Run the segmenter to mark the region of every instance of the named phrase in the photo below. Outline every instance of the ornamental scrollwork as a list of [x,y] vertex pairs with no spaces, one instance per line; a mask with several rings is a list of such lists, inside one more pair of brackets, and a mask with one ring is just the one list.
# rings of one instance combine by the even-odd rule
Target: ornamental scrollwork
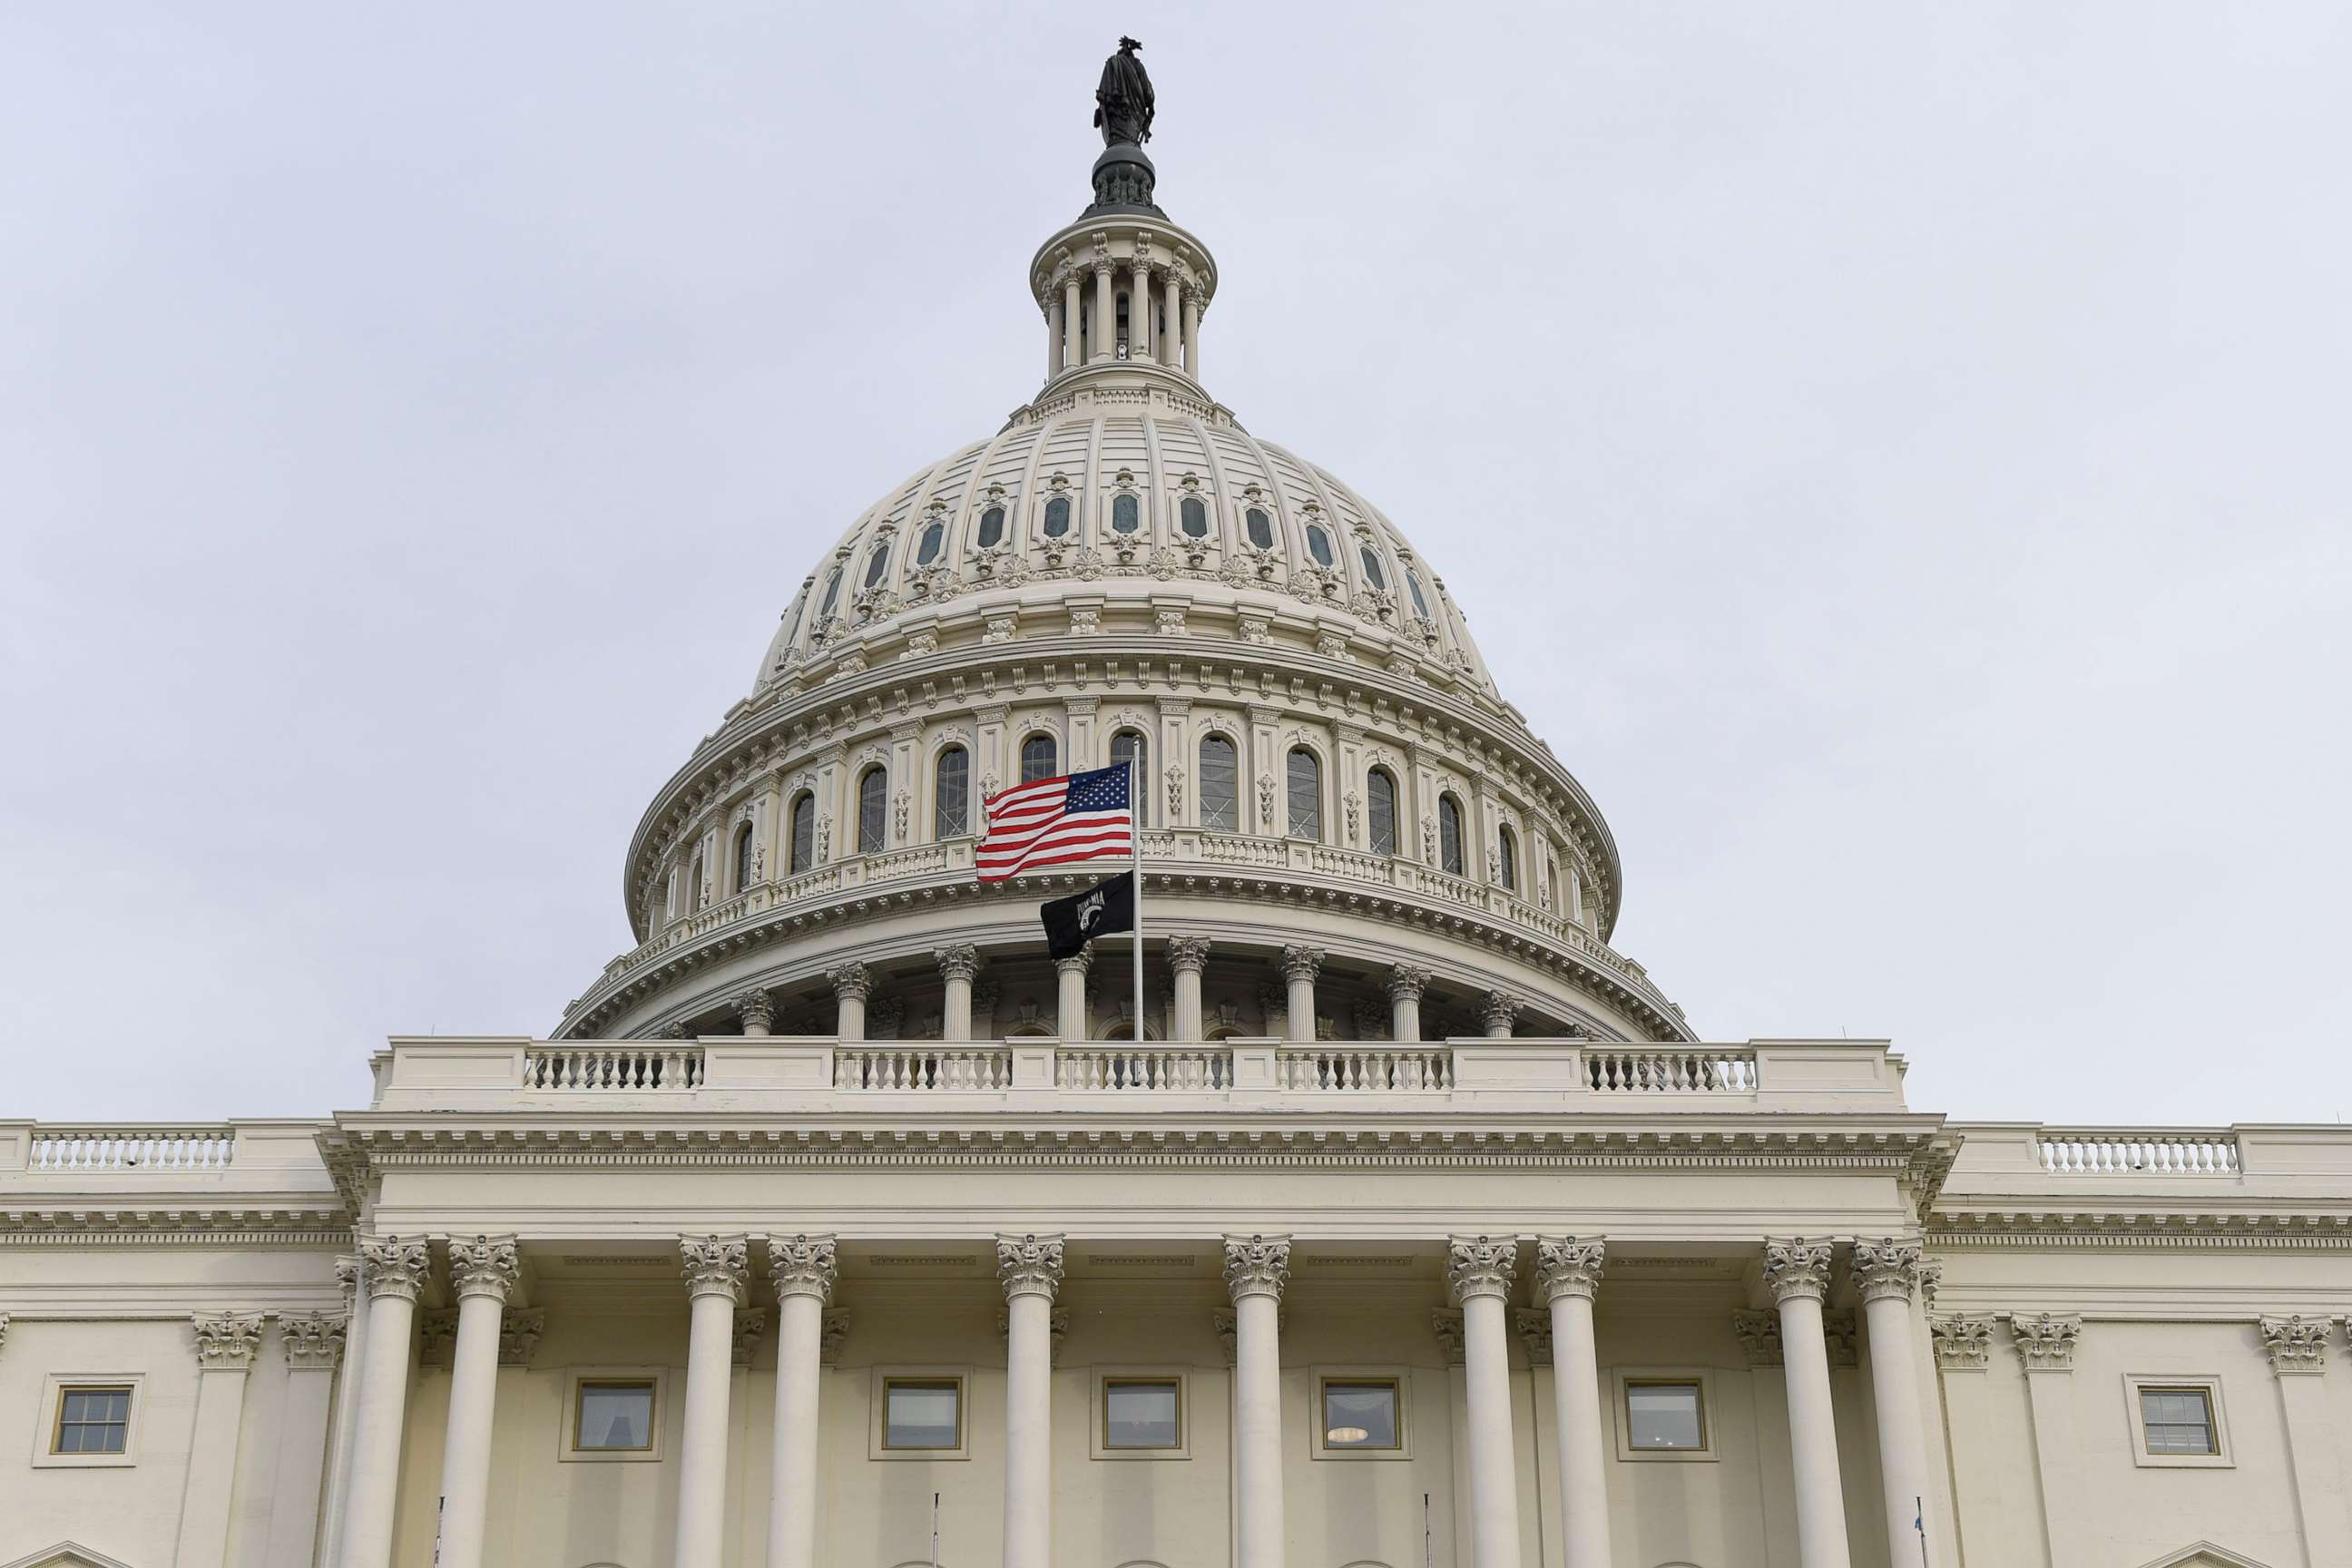
[[690,1296],[726,1294],[738,1308],[744,1304],[748,1268],[748,1237],[725,1237],[717,1236],[680,1237],[679,1245],[684,1274]]
[[1268,1237],[1254,1235],[1247,1237],[1226,1237],[1223,1243],[1223,1275],[1230,1297],[1236,1302],[1249,1296],[1265,1296],[1279,1300],[1289,1276],[1290,1242],[1287,1237]]
[[2083,1325],[2080,1315],[2044,1313],[2011,1315],[2011,1333],[2028,1372],[2072,1372],[2076,1343]]
[[1008,1300],[1023,1294],[1038,1294],[1051,1299],[1056,1294],[1064,1275],[1064,1242],[1062,1237],[1028,1235],[998,1237],[996,1243],[999,1278]]
[[1596,1292],[1606,1258],[1605,1241],[1598,1238],[1589,1240],[1565,1237],[1538,1237],[1534,1281],[1538,1294],[1547,1301],[1568,1296],[1592,1297]]
[[509,1368],[529,1368],[545,1328],[546,1314],[544,1310],[509,1310],[501,1313],[499,1337],[497,1360],[499,1366]]
[[519,1276],[518,1245],[514,1237],[453,1237],[449,1244],[450,1276],[454,1293],[459,1300],[475,1295],[488,1296],[504,1302]]
[[1517,1243],[1515,1237],[1454,1237],[1448,1239],[1447,1282],[1456,1303],[1479,1296],[1507,1297],[1516,1272]]
[[198,1364],[202,1370],[249,1371],[262,1333],[262,1316],[259,1312],[194,1313],[192,1318]]
[[791,1237],[772,1237],[769,1243],[770,1265],[772,1285],[780,1303],[788,1297],[796,1295],[815,1297],[821,1303],[829,1302],[839,1276],[835,1237],[800,1235]]
[[1811,1241],[1802,1237],[1766,1241],[1763,1270],[1765,1282],[1777,1301],[1799,1297],[1820,1300],[1827,1296],[1832,1245],[1825,1241]]
[[347,1336],[349,1319],[345,1314],[313,1313],[284,1317],[280,1322],[281,1339],[288,1366],[332,1371],[340,1361]]
[[1519,1309],[1514,1311],[1514,1324],[1525,1345],[1530,1366],[1550,1366],[1554,1363],[1552,1321],[1549,1311],[1534,1309]]
[[422,1239],[391,1237],[363,1238],[360,1244],[365,1268],[370,1297],[396,1296],[414,1302],[418,1298],[430,1267],[429,1248]]
[[2325,1369],[2326,1343],[2331,1326],[2328,1319],[2312,1319],[2297,1314],[2283,1316],[2264,1315],[2258,1321],[2272,1370],[2280,1374],[2323,1373]]
[[1862,1300],[1866,1303],[1885,1297],[1909,1300],[1918,1284],[1923,1248],[1918,1242],[1888,1237],[1878,1240],[1857,1239],[1853,1247],[1851,1275]]
[[1932,1317],[1928,1323],[1937,1366],[1944,1371],[1983,1371],[1989,1369],[1993,1321],[1988,1317],[1956,1314]]
[[1779,1367],[1785,1363],[1780,1321],[1778,1313],[1770,1310],[1740,1310],[1733,1312],[1733,1331],[1739,1342],[1746,1364],[1751,1368]]

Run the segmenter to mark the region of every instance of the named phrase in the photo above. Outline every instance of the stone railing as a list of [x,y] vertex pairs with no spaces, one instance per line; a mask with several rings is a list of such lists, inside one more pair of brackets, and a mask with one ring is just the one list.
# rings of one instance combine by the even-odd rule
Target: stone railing
[[1045,1108],[1141,1095],[1202,1105],[1358,1103],[1420,1106],[1507,1100],[1538,1108],[1681,1112],[1789,1109],[1901,1110],[1900,1062],[1881,1042],[1788,1041],[1688,1047],[1602,1044],[1576,1040],[1462,1038],[1428,1042],[1235,1039],[1204,1042],[1076,1042],[1019,1037],[998,1042],[837,1041],[830,1038],[710,1037],[698,1041],[540,1042],[513,1039],[459,1040],[439,1037],[399,1039],[377,1061],[377,1109],[452,1110],[596,1101],[683,1109],[860,1107],[882,1097]]
[[29,1136],[27,1169],[37,1173],[123,1171],[180,1172],[226,1170],[235,1159],[236,1138],[233,1126],[223,1124],[123,1124],[113,1126],[39,1126]]
[[2235,1132],[2227,1129],[2081,1129],[2043,1127],[2037,1139],[2042,1170],[2054,1174],[2134,1174],[2235,1175],[2241,1171],[2240,1142]]
[[[1383,857],[1309,841],[1244,834],[1161,828],[1140,835],[1146,867],[1200,865],[1280,871],[1363,888],[1378,887],[1453,909],[1475,910],[1507,927],[1515,927],[1613,972],[1633,993],[1666,1017],[1680,1016],[1639,964],[1617,952],[1582,926],[1501,888],[1444,873],[1404,857]],[[605,965],[598,993],[661,958],[747,918],[872,886],[971,877],[975,840],[968,838],[842,858],[780,882],[767,882],[670,923],[653,938]]]

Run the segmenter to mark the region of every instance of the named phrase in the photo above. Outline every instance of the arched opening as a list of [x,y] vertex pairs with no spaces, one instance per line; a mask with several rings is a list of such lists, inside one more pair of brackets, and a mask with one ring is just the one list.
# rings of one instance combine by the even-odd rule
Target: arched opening
[[809,871],[814,867],[815,804],[813,794],[803,791],[793,800],[790,813],[789,854],[788,864],[790,873],[795,875]]
[[1438,811],[1439,863],[1442,871],[1457,877],[1465,875],[1464,842],[1462,812],[1458,802],[1451,794],[1441,795]]
[[1135,731],[1122,730],[1112,737],[1109,756],[1110,765],[1120,768],[1133,763],[1134,797],[1132,803],[1138,826],[1150,826],[1150,797],[1148,747],[1146,738]]
[[1051,734],[1038,733],[1031,736],[1024,742],[1021,752],[1021,783],[1029,783],[1055,776],[1058,772],[1057,742]]
[[961,746],[950,746],[940,752],[935,763],[934,837],[940,841],[969,836],[971,820],[969,752]]
[[1518,847],[1516,835],[1508,826],[1499,826],[1497,831],[1496,853],[1498,882],[1506,891],[1516,893],[1518,889]]
[[1314,752],[1304,746],[1292,749],[1286,761],[1286,789],[1287,835],[1292,837],[1320,841],[1321,834],[1320,761]]
[[1203,736],[1198,750],[1198,795],[1200,825],[1204,830],[1239,831],[1237,751],[1233,742],[1223,735]]
[[688,897],[690,909],[698,910],[706,905],[704,857],[698,852],[693,856],[688,871]]
[[748,821],[739,826],[734,837],[732,863],[733,867],[732,892],[739,895],[751,887],[753,876],[753,826]]
[[1376,855],[1393,857],[1397,851],[1397,814],[1396,785],[1393,776],[1386,770],[1375,767],[1367,775],[1369,847]]
[[878,853],[887,847],[887,777],[884,767],[877,765],[863,773],[858,784],[858,849],[861,854]]

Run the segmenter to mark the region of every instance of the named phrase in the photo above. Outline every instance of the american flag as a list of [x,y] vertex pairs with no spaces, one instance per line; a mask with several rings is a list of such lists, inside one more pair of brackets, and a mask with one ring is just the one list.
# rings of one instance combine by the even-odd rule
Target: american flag
[[975,853],[980,881],[1002,881],[1024,869],[1130,854],[1133,830],[1127,765],[1121,765],[1034,781],[1006,789],[986,799],[987,829]]

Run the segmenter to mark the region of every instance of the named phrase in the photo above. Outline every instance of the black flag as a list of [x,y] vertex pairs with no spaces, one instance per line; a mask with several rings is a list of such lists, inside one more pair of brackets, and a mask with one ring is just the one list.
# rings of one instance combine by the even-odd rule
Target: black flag
[[1042,903],[1041,915],[1051,957],[1056,960],[1079,954],[1089,938],[1135,929],[1135,899],[1132,871],[1109,879],[1079,894]]

